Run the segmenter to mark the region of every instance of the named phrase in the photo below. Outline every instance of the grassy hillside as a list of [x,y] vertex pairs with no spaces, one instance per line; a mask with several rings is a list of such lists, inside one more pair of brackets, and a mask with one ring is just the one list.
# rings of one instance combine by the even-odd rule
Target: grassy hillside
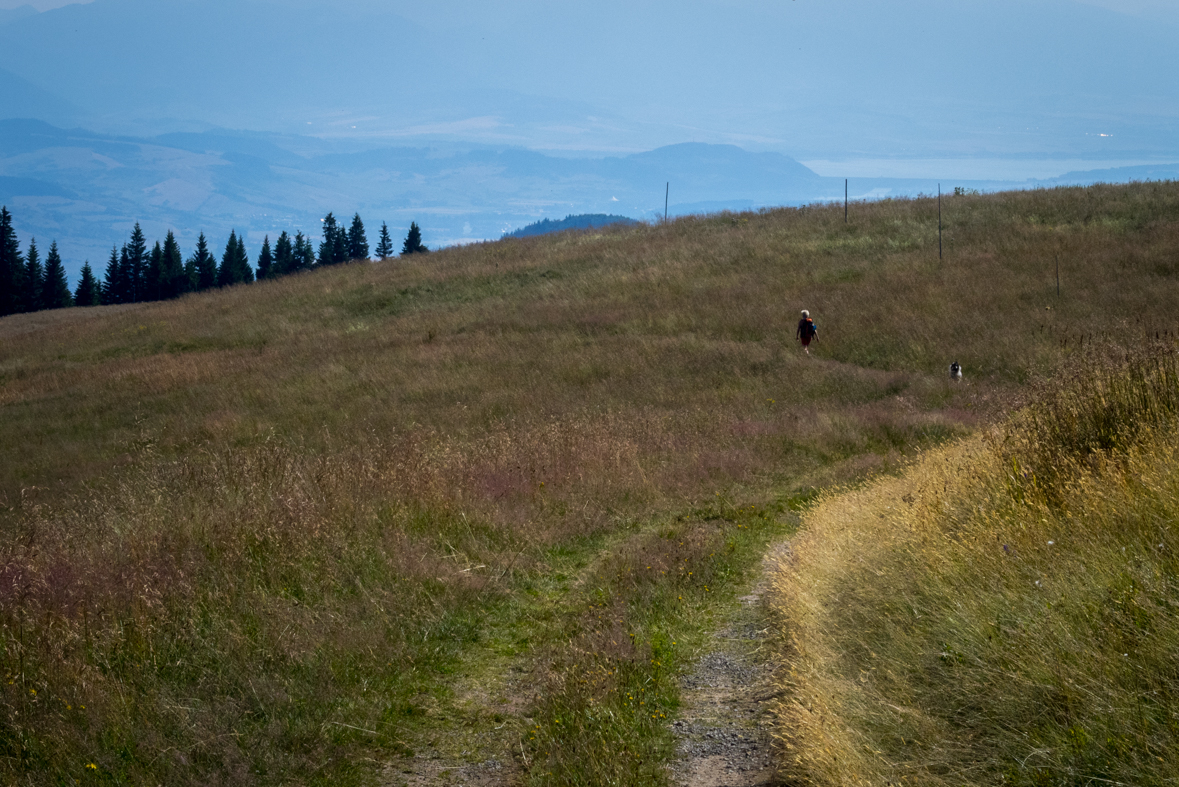
[[789,633],[780,726],[789,774],[803,783],[853,785],[896,783],[955,785],[1168,784],[1179,778],[1179,677],[1174,666],[1179,647],[1179,568],[1175,529],[1179,516],[1179,368],[1173,341],[1129,361],[1110,362],[1108,348],[1072,381],[1031,406],[1006,427],[929,453],[901,476],[823,498],[807,516],[790,558],[777,575],[776,607]]
[[[194,783],[363,783],[413,752],[499,757],[531,784],[661,783],[675,705],[674,672],[690,654],[693,633],[744,580],[764,544],[793,527],[793,509],[817,487],[896,465],[904,455],[969,431],[1021,399],[1024,381],[1064,353],[1113,333],[1126,340],[1175,329],[1179,186],[1144,184],[948,199],[945,260],[938,261],[936,199],[854,205],[849,225],[838,207],[717,216],[452,249],[409,262],[352,265],[160,304],[41,313],[0,320],[0,671],[0,768],[6,780]],[[809,307],[821,331],[808,359],[792,341],[799,308]],[[944,367],[961,360],[967,382],[952,386]]]

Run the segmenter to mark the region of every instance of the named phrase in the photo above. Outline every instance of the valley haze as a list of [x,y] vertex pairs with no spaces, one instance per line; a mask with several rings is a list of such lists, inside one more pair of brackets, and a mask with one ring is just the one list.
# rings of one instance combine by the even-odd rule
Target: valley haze
[[20,239],[57,240],[72,278],[85,258],[98,265],[138,220],[152,239],[173,228],[188,252],[201,230],[214,242],[237,229],[255,253],[263,237],[300,228],[311,236],[328,210],[401,231],[416,220],[433,247],[493,238],[537,220],[582,213],[624,214],[639,220],[662,216],[665,185],[671,183],[670,214],[745,209],[842,198],[847,177],[853,200],[912,195],[958,186],[983,190],[1175,175],[1179,134],[1179,12],[1171,3],[1055,0],[884,4],[861,0],[780,3],[752,0],[555,7],[530,0],[509,4],[275,0],[100,0],[76,4],[7,2],[0,7],[0,198],[12,211]]

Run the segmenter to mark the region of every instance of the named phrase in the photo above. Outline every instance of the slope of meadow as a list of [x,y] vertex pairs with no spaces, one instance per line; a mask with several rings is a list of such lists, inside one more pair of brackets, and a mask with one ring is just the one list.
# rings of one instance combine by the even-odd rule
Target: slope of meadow
[[903,474],[855,490],[823,495],[807,516],[790,556],[777,571],[775,608],[788,633],[779,720],[787,773],[801,783],[840,785],[989,785],[1170,784],[1179,778],[1179,615],[1179,564],[1175,526],[1179,519],[1179,365],[1173,340],[1125,361],[1109,346],[1004,427],[930,452]]
[[[748,575],[764,544],[792,528],[795,507],[817,487],[893,466],[916,449],[966,434],[1018,400],[1028,377],[1094,337],[1167,334],[1179,307],[1179,186],[1157,183],[954,198],[946,202],[946,259],[938,261],[936,199],[856,205],[846,226],[841,206],[718,216],[445,250],[414,261],[358,264],[157,304],[42,313],[0,320],[0,769],[6,781],[199,784],[362,783],[418,750],[474,749],[464,729],[516,769],[515,779],[541,784],[662,783],[675,705],[674,673],[690,654],[691,633]],[[808,359],[792,341],[799,308],[813,313],[821,333]],[[943,370],[956,357],[966,369],[966,384],[951,386]],[[461,706],[458,686],[480,684],[484,701]],[[514,691],[498,673],[509,665],[532,689]]]

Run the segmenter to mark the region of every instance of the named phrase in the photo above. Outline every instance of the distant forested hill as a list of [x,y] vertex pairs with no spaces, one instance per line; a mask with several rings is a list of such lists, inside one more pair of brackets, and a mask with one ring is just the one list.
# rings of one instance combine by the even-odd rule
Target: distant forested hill
[[580,214],[568,215],[565,219],[558,221],[544,219],[506,234],[505,237],[527,237],[547,234],[569,229],[585,229],[602,227],[614,224],[637,224],[635,220],[627,217],[607,214]]

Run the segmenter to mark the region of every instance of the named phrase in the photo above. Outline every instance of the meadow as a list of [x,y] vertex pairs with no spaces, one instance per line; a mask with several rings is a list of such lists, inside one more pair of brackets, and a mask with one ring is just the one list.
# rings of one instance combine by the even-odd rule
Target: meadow
[[1174,666],[1179,644],[1179,574],[1174,531],[1179,512],[1179,439],[1179,366],[1173,341],[1129,354],[1105,344],[1070,381],[1056,386],[1004,425],[928,453],[899,476],[821,497],[776,575],[775,609],[785,634],[779,726],[787,775],[800,783],[962,785],[1169,784],[1179,777],[1179,679]]
[[[498,758],[511,781],[533,784],[665,784],[676,676],[725,602],[745,586],[767,543],[790,534],[816,491],[903,467],[917,452],[977,433],[1033,397],[1033,379],[1097,342],[1174,338],[1179,304],[1179,185],[1150,183],[948,198],[944,259],[938,259],[936,198],[856,204],[846,225],[841,205],[729,214],[456,248],[405,261],[357,263],[162,303],[36,313],[0,319],[0,766],[5,781],[50,784],[394,784],[414,757]],[[809,308],[820,328],[810,358],[792,340],[799,308]],[[945,366],[959,359],[967,377],[951,384]]]

